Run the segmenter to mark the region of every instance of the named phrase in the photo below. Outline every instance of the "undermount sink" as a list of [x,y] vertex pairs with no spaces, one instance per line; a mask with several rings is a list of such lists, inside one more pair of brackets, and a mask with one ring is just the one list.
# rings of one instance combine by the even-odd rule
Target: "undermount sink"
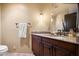
[[54,36],[54,38],[59,39],[64,39],[64,36]]
[[62,35],[58,35],[48,34],[44,34],[47,36],[53,37],[59,39],[61,39],[67,36]]
[[[46,34],[40,34],[41,36],[49,37],[52,38],[59,39],[63,39],[67,38],[67,36],[61,35],[56,35],[48,33],[44,33]],[[39,35],[39,34],[38,34],[38,35]]]

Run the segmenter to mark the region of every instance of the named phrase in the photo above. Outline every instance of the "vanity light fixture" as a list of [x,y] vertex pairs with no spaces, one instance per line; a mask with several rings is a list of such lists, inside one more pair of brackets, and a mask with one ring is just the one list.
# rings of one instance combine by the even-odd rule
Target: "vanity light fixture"
[[43,10],[40,10],[40,23],[42,26],[43,22]]
[[51,22],[53,22],[53,11],[51,14]]
[[40,15],[43,15],[43,10],[40,10]]

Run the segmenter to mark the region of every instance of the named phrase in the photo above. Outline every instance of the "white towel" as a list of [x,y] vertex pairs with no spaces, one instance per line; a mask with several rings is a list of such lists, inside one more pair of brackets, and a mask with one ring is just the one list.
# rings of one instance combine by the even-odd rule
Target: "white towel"
[[26,38],[27,32],[27,24],[25,23],[18,23],[19,29],[18,27],[19,33],[19,38]]

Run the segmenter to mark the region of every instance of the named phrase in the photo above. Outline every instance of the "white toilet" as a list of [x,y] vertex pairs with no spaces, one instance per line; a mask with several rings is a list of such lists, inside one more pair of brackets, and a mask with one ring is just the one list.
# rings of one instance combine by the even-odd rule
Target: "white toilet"
[[0,56],[4,54],[8,51],[8,47],[5,45],[0,45]]

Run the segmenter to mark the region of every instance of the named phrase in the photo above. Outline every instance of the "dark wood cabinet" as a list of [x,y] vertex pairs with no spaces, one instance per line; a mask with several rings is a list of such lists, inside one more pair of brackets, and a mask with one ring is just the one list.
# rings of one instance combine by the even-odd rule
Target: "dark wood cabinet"
[[55,47],[54,49],[55,53],[56,56],[60,56],[67,55],[67,51],[66,53],[65,49],[59,47]]
[[56,46],[54,49],[56,57],[57,56],[72,56],[73,55],[74,57],[74,53],[64,48]]
[[76,55],[79,56],[79,45],[76,45]]
[[[52,38],[42,37],[42,36],[34,35],[32,34],[32,50],[34,54],[38,56],[79,56],[79,44],[69,43],[69,42],[61,41],[61,40],[58,40],[53,38],[51,39]],[[79,26],[78,21],[79,21],[79,4],[78,4],[78,12],[77,12],[77,24],[76,24],[75,18],[76,19],[76,13],[74,13],[72,15],[69,14],[65,16],[66,21],[65,21],[67,24],[66,25],[68,25],[68,26],[66,26],[65,31],[69,31],[69,29],[73,28],[75,32],[77,29],[75,29],[76,28],[76,25],[77,25],[77,27]],[[78,29],[78,32],[79,32],[79,29]],[[71,17],[71,18],[70,18]],[[70,19],[70,20],[69,19]],[[73,19],[74,19],[74,20]],[[73,20],[73,21],[72,20]],[[72,23],[72,24],[71,24]]]
[[32,50],[35,55],[39,56],[43,56],[43,48],[42,44],[41,37],[34,35],[32,35]]
[[32,35],[32,49],[34,54],[38,56],[74,56],[79,55],[79,45],[71,43],[58,40],[45,37],[34,35]]
[[60,56],[61,55],[69,55],[67,56],[71,55],[75,55],[75,45],[71,43],[66,42],[54,39],[53,39],[42,37],[42,42],[49,43],[52,48],[51,47],[52,51],[52,55]]
[[41,49],[41,47],[40,49],[41,43],[41,37],[37,36],[34,36],[33,34],[32,39],[32,50],[33,50],[35,55],[41,55],[39,54]]
[[77,46],[78,49],[76,50],[78,57],[79,55],[79,46]]
[[43,47],[43,52],[44,54],[42,55],[49,56],[53,56],[51,55],[55,56],[54,45],[53,44],[55,43],[54,40],[52,45],[52,40],[48,38],[42,37],[42,41],[43,45],[42,43]]
[[45,42],[42,42],[43,50],[43,55],[46,56],[52,56],[53,54],[52,55],[53,50],[51,45]]

